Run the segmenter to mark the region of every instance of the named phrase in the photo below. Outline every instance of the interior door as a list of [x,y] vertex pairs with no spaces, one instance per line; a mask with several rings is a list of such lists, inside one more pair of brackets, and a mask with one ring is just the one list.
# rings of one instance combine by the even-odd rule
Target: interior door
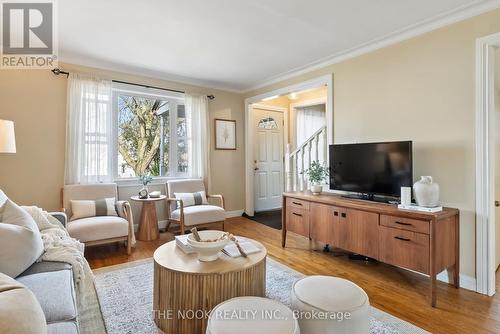
[[281,208],[282,204],[282,195],[284,183],[283,162],[284,153],[283,134],[283,113],[279,112],[259,109],[254,109],[254,174],[254,182],[255,212]]

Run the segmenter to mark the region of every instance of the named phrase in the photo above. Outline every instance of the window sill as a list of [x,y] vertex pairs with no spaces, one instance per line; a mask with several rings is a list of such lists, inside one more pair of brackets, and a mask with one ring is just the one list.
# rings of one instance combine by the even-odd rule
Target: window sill
[[[140,182],[138,178],[119,178],[114,180],[115,183],[120,187],[137,187],[141,186],[142,188],[142,183]],[[167,181],[172,180],[188,179],[192,177],[187,176],[177,176],[173,177],[167,176],[169,177],[153,177],[153,181],[147,186],[164,185]]]

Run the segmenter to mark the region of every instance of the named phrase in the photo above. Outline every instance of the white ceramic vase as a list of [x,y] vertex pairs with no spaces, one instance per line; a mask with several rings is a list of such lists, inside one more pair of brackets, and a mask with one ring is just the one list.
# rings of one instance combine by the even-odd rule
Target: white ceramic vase
[[439,197],[440,189],[438,184],[434,182],[432,176],[421,176],[421,179],[414,184],[413,188],[417,204],[423,207],[435,207],[439,205]]
[[315,195],[319,195],[322,191],[322,185],[313,184],[310,189],[314,196]]

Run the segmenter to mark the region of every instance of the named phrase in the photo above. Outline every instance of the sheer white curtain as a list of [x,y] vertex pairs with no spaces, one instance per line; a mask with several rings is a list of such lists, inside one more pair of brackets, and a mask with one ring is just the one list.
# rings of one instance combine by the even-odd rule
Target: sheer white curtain
[[317,105],[308,107],[298,108],[296,110],[296,148],[302,144],[311,136],[318,130],[326,124],[325,104],[320,104],[322,105]]
[[191,177],[202,178],[207,186],[207,191],[211,192],[210,167],[209,161],[210,141],[210,133],[208,109],[208,99],[206,95],[192,95],[186,94],[185,99],[187,125],[188,141],[188,145],[189,167],[188,171]]
[[68,82],[67,113],[66,141],[65,184],[84,183],[109,182],[113,181],[113,162],[112,155],[114,142],[113,135],[113,124],[115,118],[112,111],[112,96],[111,81],[105,80],[82,74],[71,73]]

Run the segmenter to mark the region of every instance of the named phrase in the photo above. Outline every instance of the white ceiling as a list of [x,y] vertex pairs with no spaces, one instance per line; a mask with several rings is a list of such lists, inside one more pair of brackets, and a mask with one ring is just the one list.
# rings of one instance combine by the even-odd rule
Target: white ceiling
[[62,61],[140,74],[184,82],[238,91],[245,91],[309,66],[330,61],[348,52],[365,48],[371,44],[404,33],[408,37],[413,29],[426,30],[421,27],[452,17],[456,20],[498,6],[498,1],[460,0],[286,0],[152,0],[145,1],[118,0],[58,0],[59,20],[59,56]]

